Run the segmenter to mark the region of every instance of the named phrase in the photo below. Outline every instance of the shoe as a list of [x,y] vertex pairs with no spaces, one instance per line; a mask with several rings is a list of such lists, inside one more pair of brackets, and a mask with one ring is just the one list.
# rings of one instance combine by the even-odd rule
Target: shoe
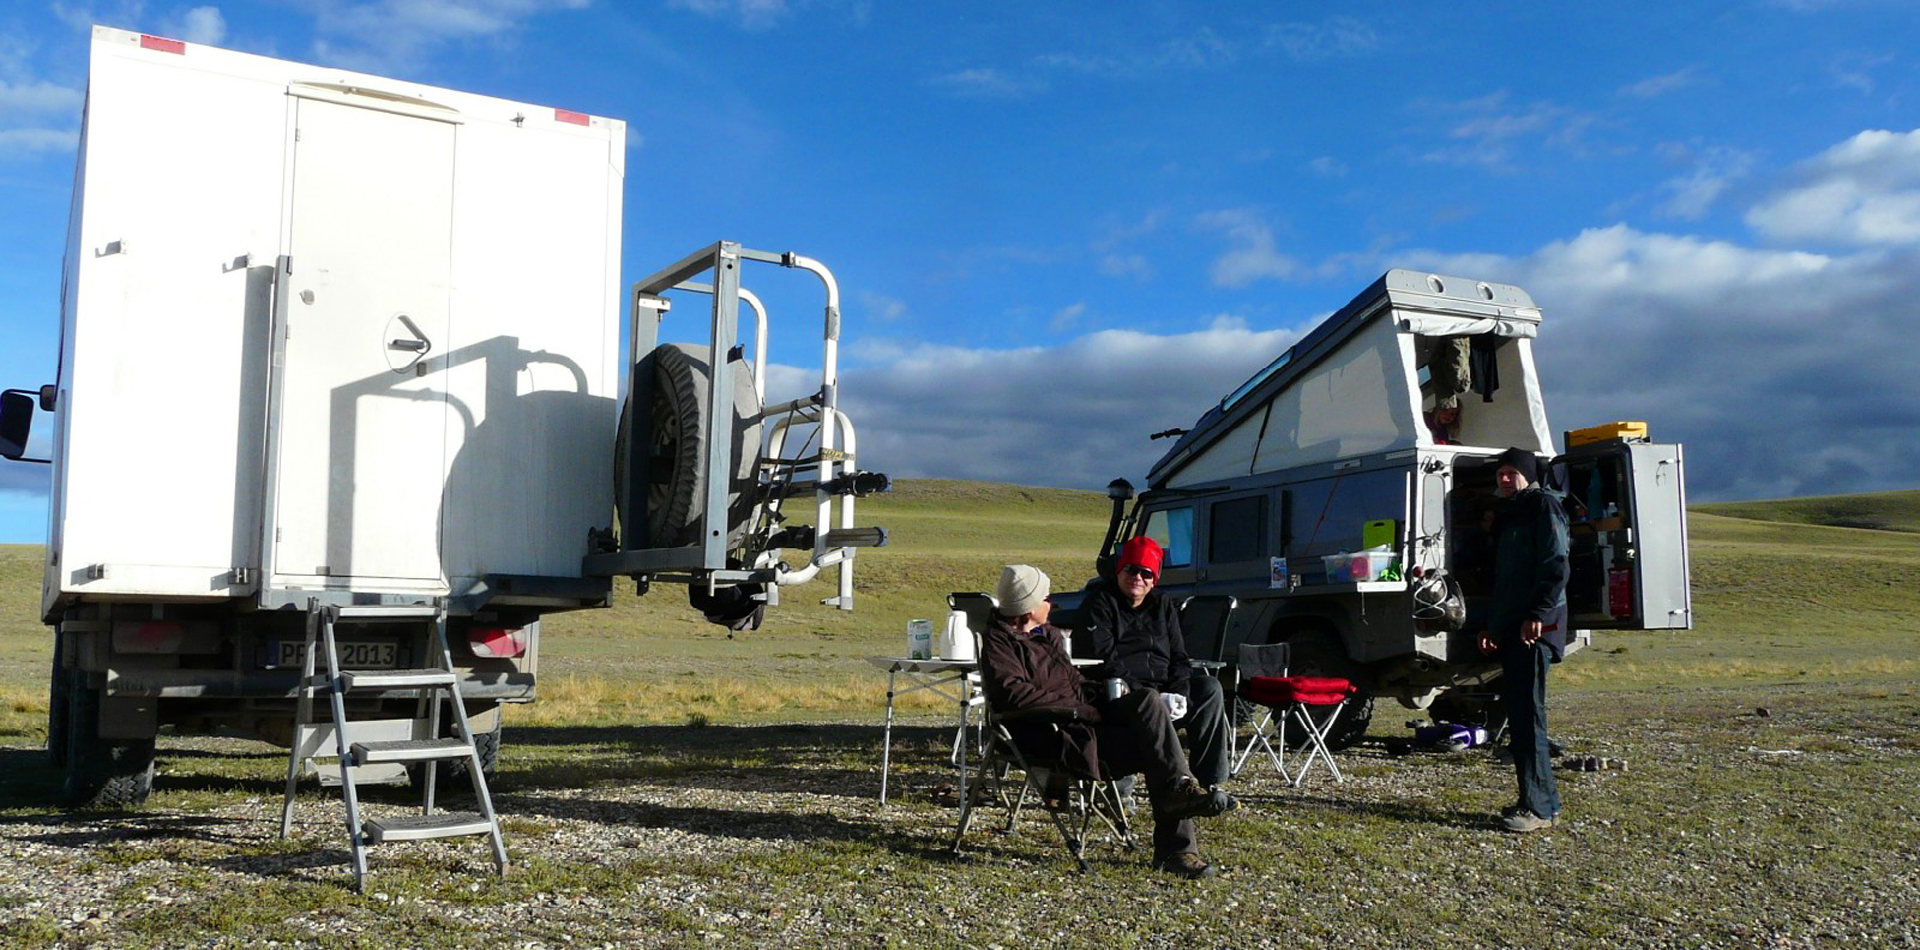
[[1217,873],[1214,867],[1194,853],[1180,853],[1167,858],[1156,859],[1151,866],[1156,870],[1167,872],[1189,879],[1199,879],[1211,877]]
[[1160,810],[1168,817],[1178,820],[1199,817],[1213,817],[1237,807],[1237,801],[1230,795],[1221,790],[1204,788],[1190,775],[1179,780],[1166,796],[1168,800]]
[[1501,808],[1499,813],[1502,819],[1509,819],[1528,811],[1524,806],[1517,802]]
[[1528,810],[1519,810],[1514,814],[1505,818],[1502,823],[1502,828],[1506,831],[1514,833],[1529,833],[1551,829],[1557,825],[1557,816],[1552,818],[1544,818]]

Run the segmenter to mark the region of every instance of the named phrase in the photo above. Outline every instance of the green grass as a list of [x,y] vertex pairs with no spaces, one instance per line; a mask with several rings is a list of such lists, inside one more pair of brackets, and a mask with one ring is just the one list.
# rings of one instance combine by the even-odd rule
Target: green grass
[[1899,491],[1832,496],[1812,496],[1790,499],[1706,504],[1695,506],[1693,510],[1718,516],[1780,523],[1909,532],[1920,532],[1920,490]]

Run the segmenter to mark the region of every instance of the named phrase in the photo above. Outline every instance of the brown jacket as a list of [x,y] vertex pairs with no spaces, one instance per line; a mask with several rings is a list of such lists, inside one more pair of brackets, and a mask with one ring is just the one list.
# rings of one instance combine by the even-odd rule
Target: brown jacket
[[[1047,758],[1050,763],[1080,774],[1098,774],[1098,752],[1091,723],[1099,719],[1098,711],[1084,698],[1082,674],[1072,665],[1058,632],[1043,626],[1022,634],[996,617],[982,636],[981,668],[983,684],[989,706],[997,716],[1008,718],[1007,726],[1026,756]],[[1056,733],[1050,721],[1024,720],[1020,714],[1059,709],[1067,718]]]

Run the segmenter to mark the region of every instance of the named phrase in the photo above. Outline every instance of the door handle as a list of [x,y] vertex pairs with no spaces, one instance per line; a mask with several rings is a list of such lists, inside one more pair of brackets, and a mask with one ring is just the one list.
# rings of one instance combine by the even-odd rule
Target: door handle
[[388,345],[390,349],[415,353],[423,355],[431,350],[431,341],[407,315],[402,314],[397,317],[398,321],[413,335],[414,339],[392,339]]

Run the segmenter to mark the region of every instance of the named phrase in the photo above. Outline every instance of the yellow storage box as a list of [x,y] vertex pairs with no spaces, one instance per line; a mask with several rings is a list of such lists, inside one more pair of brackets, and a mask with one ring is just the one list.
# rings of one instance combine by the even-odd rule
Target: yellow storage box
[[1566,447],[1570,449],[1582,445],[1619,440],[1644,441],[1648,440],[1648,424],[1643,421],[1619,421],[1570,431],[1566,433]]

